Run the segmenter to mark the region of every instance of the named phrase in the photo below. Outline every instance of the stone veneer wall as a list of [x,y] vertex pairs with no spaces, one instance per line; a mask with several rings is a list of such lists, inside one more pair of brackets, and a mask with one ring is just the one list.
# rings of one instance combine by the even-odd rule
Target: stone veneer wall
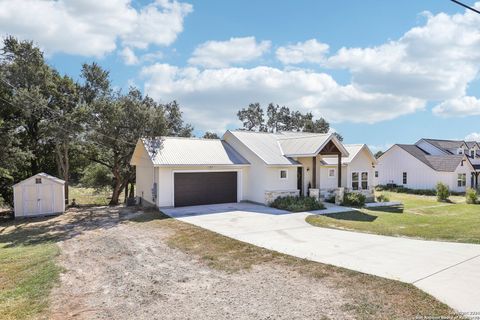
[[265,203],[268,204],[269,204],[279,197],[292,196],[299,196],[299,190],[280,190],[276,191],[266,191],[265,194]]

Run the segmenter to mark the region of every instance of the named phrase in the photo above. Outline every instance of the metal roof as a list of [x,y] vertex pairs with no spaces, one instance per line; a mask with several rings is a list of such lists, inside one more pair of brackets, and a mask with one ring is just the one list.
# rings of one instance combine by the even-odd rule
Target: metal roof
[[297,161],[288,157],[284,156],[282,151],[278,142],[278,134],[260,132],[244,131],[238,130],[240,131],[226,131],[235,137],[249,149],[265,162],[268,165],[300,165]]
[[333,141],[337,146],[344,156],[348,156],[348,152],[338,140],[331,134],[306,133],[302,132],[282,132],[276,133],[256,132],[239,130],[237,131],[227,131],[235,137],[268,165],[298,165],[300,163],[293,159],[295,157],[316,156],[329,141]]
[[[373,162],[377,162],[374,156],[371,152],[367,145],[363,144],[344,144],[345,149],[348,151],[349,155],[348,157],[342,157],[342,164],[349,164],[358,154],[362,150],[365,148],[369,152]],[[322,160],[323,164],[328,165],[337,165],[337,161],[338,161],[337,157],[322,157]]]
[[461,161],[465,159],[465,155],[431,155],[415,145],[395,144],[428,166],[437,171],[449,172],[453,172],[460,165]]
[[155,166],[192,165],[249,165],[249,162],[237,152],[225,141],[217,139],[185,138],[181,137],[162,137],[155,139],[142,139],[145,148],[149,154],[152,161]]

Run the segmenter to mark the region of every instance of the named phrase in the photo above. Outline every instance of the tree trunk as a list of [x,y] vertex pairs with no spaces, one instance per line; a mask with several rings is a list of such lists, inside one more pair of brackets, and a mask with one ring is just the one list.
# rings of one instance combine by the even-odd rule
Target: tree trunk
[[69,147],[68,142],[63,142],[56,145],[57,164],[59,171],[59,175],[65,182],[64,189],[65,187],[65,204],[69,204]]
[[134,198],[135,190],[134,191],[135,186],[134,188],[134,183],[130,183],[130,189],[129,198]]
[[128,191],[128,187],[129,183],[128,180],[126,184],[125,182],[124,197],[124,203],[127,203]]

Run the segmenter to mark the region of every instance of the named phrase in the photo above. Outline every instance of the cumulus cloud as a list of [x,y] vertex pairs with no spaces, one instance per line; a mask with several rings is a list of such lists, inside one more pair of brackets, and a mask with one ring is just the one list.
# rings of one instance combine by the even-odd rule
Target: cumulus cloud
[[285,70],[269,67],[208,69],[203,70],[193,67],[181,68],[166,64],[156,64],[143,68],[142,75],[145,80],[145,91],[151,96],[165,102],[176,98],[186,111],[184,115],[200,129],[221,130],[230,125],[234,126],[239,125],[234,119],[237,110],[253,102],[259,102],[265,106],[270,102],[286,105],[304,112],[312,112],[316,117],[323,116],[332,122],[345,121],[371,123],[391,119],[424,108],[425,102],[419,99],[382,93],[367,93],[353,85],[341,86],[329,74],[312,72],[304,70]]
[[439,104],[433,108],[434,114],[445,117],[461,117],[471,115],[480,115],[480,100],[475,97],[471,96],[464,96],[459,98],[447,100]]
[[343,48],[328,59],[327,66],[334,68],[346,68],[351,72],[354,84],[363,90],[370,92],[376,92],[412,96],[421,99],[435,100],[454,99],[465,95],[468,83],[474,80],[480,69],[480,15],[467,11],[462,14],[449,15],[442,13],[435,15],[427,14],[425,24],[411,29],[399,39],[379,46],[366,48]]
[[244,37],[240,38],[231,38],[226,41],[208,41],[198,46],[194,51],[188,62],[191,64],[211,68],[222,68],[237,64],[245,63],[256,59],[260,57],[269,50],[271,45],[270,41],[263,41],[257,42],[255,37]]
[[280,47],[276,50],[276,56],[282,63],[287,64],[296,64],[308,62],[309,63],[321,63],[325,61],[325,56],[328,52],[329,48],[329,45],[319,42],[315,39],[311,39],[304,42],[299,42],[295,44],[286,46]]
[[465,141],[475,141],[480,142],[480,133],[478,132],[473,132],[469,134],[465,137]]
[[135,65],[139,63],[139,59],[135,54],[133,50],[128,47],[126,47],[119,53],[123,60],[126,65]]
[[185,16],[192,11],[192,6],[186,3],[164,0],[157,0],[136,10],[131,4],[131,0],[83,0],[75,1],[59,0],[55,1],[35,0],[5,0],[0,2],[0,35],[13,35],[22,39],[34,40],[49,54],[60,52],[79,55],[100,57],[115,50],[119,41],[126,46],[134,48],[147,48],[150,44],[161,45],[169,45],[174,42],[177,36],[183,29],[183,21]]

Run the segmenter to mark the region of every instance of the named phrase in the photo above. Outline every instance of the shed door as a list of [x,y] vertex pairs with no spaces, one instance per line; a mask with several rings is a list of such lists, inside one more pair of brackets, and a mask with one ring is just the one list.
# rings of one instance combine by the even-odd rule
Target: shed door
[[237,202],[237,172],[203,172],[199,173],[174,173],[174,203],[175,207],[184,206],[225,203]]
[[39,208],[39,203],[37,195],[37,186],[35,185],[27,185],[22,187],[23,189],[23,204],[24,216],[34,215],[38,214]]
[[53,185],[45,185],[37,184],[35,185],[29,185],[23,186],[23,200],[24,216],[41,215],[54,213],[54,202]]

